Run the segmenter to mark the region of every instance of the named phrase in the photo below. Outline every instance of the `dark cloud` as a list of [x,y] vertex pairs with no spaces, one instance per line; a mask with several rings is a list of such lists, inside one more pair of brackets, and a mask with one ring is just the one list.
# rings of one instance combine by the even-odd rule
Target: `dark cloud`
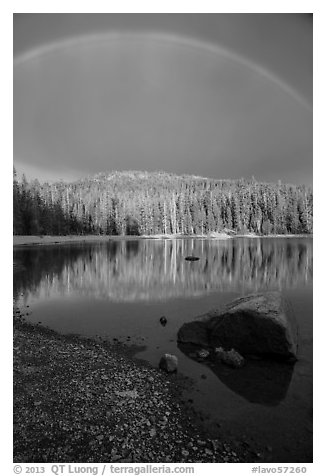
[[[27,163],[30,169],[50,178],[79,176],[110,169],[162,169],[173,172],[225,178],[249,177],[253,175],[263,180],[281,179],[290,182],[304,181],[310,183],[312,179],[312,149],[311,72],[310,28],[300,15],[158,15],[38,15],[21,15],[15,18],[14,115],[14,159],[22,167]],[[62,40],[91,33],[102,34],[97,39],[68,42]],[[57,41],[57,47],[46,50],[47,45]],[[220,45],[233,49],[230,53],[220,49]],[[116,37],[102,36],[114,30]]]

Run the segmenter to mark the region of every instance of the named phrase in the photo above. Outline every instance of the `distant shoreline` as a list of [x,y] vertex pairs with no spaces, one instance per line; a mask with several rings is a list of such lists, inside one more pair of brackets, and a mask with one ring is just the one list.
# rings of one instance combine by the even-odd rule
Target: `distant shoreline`
[[43,236],[15,235],[13,237],[13,246],[30,245],[49,245],[73,242],[85,242],[100,241],[105,242],[111,240],[124,240],[153,239],[159,240],[162,239],[166,240],[177,239],[198,239],[221,240],[236,238],[312,238],[313,234],[299,234],[277,235],[263,235],[247,234],[231,235],[224,233],[213,233],[215,234],[203,235],[149,235],[139,236],[129,235],[125,236],[117,235],[78,235],[56,236],[45,235]]

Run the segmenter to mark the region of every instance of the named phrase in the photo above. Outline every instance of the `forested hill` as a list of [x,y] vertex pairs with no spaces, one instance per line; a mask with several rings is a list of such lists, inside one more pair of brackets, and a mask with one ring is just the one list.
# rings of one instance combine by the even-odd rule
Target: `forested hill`
[[259,234],[281,234],[312,233],[313,213],[313,197],[312,190],[304,186],[297,186],[282,184],[260,183],[255,180],[220,180],[191,176],[179,176],[162,172],[151,173],[134,171],[101,173],[72,183],[59,182],[52,184],[40,184],[37,179],[28,183],[24,176],[19,180],[14,170],[13,192],[14,196],[14,234],[33,235],[43,234],[56,235],[79,234],[138,235],[169,234],[207,234],[227,229],[240,233],[253,232]]

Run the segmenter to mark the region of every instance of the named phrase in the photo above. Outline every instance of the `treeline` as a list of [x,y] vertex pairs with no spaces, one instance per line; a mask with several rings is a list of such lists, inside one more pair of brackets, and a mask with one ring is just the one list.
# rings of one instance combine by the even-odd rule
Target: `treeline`
[[43,234],[52,235],[78,234],[83,232],[83,227],[73,215],[67,215],[64,211],[59,200],[54,199],[49,203],[42,194],[43,188],[36,179],[29,185],[24,175],[20,184],[17,180],[17,175],[14,169],[13,194],[13,235],[39,235]]
[[313,191],[307,187],[282,184],[259,183],[255,180],[219,180],[188,176],[179,176],[162,172],[149,173],[145,172],[121,172],[103,173],[71,183],[58,182],[53,184],[40,184],[38,179],[28,183],[25,177],[19,180],[14,170],[13,192],[14,196],[14,234],[31,235],[47,234],[52,235],[84,234],[131,235],[175,234],[188,235],[227,231],[242,233],[251,232],[264,235],[273,234],[290,234],[313,233]]

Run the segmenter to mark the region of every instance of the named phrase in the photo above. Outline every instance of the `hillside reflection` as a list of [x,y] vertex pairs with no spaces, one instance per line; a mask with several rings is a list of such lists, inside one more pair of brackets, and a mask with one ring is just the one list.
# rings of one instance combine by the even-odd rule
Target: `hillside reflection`
[[[214,291],[254,292],[263,289],[278,289],[295,287],[312,281],[313,253],[311,239],[248,239],[220,241],[187,239],[181,240],[157,240],[109,241],[105,243],[90,243],[15,249],[14,254],[15,269],[14,278],[14,292],[15,298],[21,293],[41,294],[48,296],[55,294],[67,295],[76,293],[120,302],[131,301],[162,300],[175,297],[200,295]],[[184,261],[187,255],[197,255],[201,260],[194,262]]]

